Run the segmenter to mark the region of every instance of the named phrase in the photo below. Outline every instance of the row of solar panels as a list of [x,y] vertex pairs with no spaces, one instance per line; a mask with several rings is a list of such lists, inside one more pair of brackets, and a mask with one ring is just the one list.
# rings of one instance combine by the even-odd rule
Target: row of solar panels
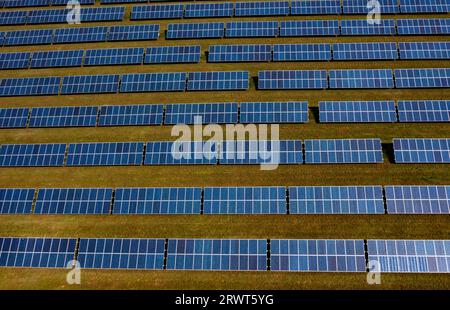
[[[404,273],[450,273],[450,240],[380,240],[304,239],[156,239],[54,238],[17,238],[5,237],[0,239],[0,267],[72,268],[76,261],[81,269],[126,269],[161,270],[271,271],[312,272],[365,272],[370,271]],[[377,261],[380,270],[373,270],[372,262]]]
[[46,188],[36,190],[27,188],[15,189],[0,189],[0,214],[148,214],[386,214],[450,214],[450,186],[384,186],[384,196],[382,186],[292,186],[287,188],[280,187],[232,187],[152,188]]
[[[4,8],[25,7],[36,7],[51,6],[49,5],[56,6],[66,6],[69,0],[0,0],[0,8]],[[82,5],[91,5],[95,4],[95,0],[78,0],[76,1]],[[140,0],[122,0],[122,2],[132,2],[137,1],[135,2],[140,2]],[[111,3],[120,3],[117,1],[111,1]],[[105,2],[105,0],[101,0],[101,4]]]
[[[239,104],[235,102],[219,103],[168,104],[132,105],[110,106],[51,107],[27,108],[10,108],[0,109],[0,128],[86,127],[103,126],[122,126],[192,124],[196,123],[209,124],[230,124],[241,123],[245,124],[266,123],[303,123],[308,122],[308,103],[304,101],[298,102],[243,102]],[[397,122],[399,117],[400,122],[450,122],[450,100],[419,100],[417,101],[399,101],[397,110],[394,101],[319,101],[319,121],[325,123]]]
[[[60,166],[110,166],[171,165],[228,165],[251,164],[269,165],[292,164],[337,164],[384,163],[381,139],[322,139],[320,140],[305,140],[303,145],[301,140],[274,140],[268,141],[244,140],[206,141],[208,142],[192,141],[123,142],[72,143],[68,145],[64,144],[3,144],[0,148],[0,167]],[[450,163],[450,138],[401,139],[395,138],[393,142],[395,163]]]

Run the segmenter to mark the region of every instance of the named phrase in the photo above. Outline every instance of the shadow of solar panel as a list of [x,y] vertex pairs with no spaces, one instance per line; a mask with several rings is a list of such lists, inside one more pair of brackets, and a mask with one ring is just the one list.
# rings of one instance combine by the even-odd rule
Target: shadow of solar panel
[[66,144],[3,144],[0,149],[0,166],[4,167],[37,166],[63,166],[66,148]]
[[426,19],[397,19],[397,29],[398,35],[429,35],[450,34],[450,19],[444,19],[446,18],[438,19],[434,19],[428,18]]
[[394,153],[396,163],[450,163],[450,139],[431,139],[393,139]]
[[270,242],[271,256],[270,271],[323,272],[366,272],[364,244],[364,240],[314,240],[272,239]]
[[[364,14],[364,15],[368,14],[374,10],[374,7],[365,0],[343,0],[343,13],[346,14]],[[379,8],[379,12],[382,14],[392,14],[399,13],[399,8],[397,0],[381,0],[378,2]]]
[[204,191],[204,214],[287,214],[286,197],[286,191],[284,187],[206,187]]
[[214,3],[202,4],[204,3],[186,4],[185,7],[185,18],[192,18],[215,17],[232,17],[234,14],[234,4],[231,2],[227,2],[225,3]]
[[6,46],[25,45],[52,44],[53,36],[53,29],[37,29],[33,30],[26,30],[10,31],[6,32],[6,36],[4,42],[5,47]]
[[114,203],[113,214],[196,214],[200,214],[201,210],[202,188],[117,188],[115,194],[115,198]]
[[126,74],[122,76],[120,91],[121,93],[132,92],[151,92],[174,91],[184,91],[186,86],[186,78],[187,74],[184,72],[174,72],[172,73],[153,73],[131,74]]
[[53,41],[54,44],[63,43],[70,43],[93,42],[101,42],[106,41],[108,31],[108,27],[79,27],[75,28],[65,28],[55,29]]
[[198,44],[194,46],[173,46],[151,47],[147,48],[144,60],[144,64],[163,63],[196,63],[200,62],[201,48]]
[[240,271],[267,271],[267,241],[260,239],[250,240],[242,239],[238,240],[226,239],[168,239],[167,270],[218,270],[227,271],[231,270]]
[[450,42],[399,42],[399,50],[401,59],[450,59]]
[[29,128],[36,127],[95,127],[96,123],[98,108],[94,106],[89,107],[84,106],[80,107],[52,107],[32,108],[29,124]]
[[167,39],[195,38],[222,38],[225,33],[225,23],[198,23],[184,24],[178,23],[176,24],[169,24],[167,29],[166,38]]
[[[52,0],[5,0],[1,2],[4,4],[0,7],[10,8],[19,7],[34,7],[45,6],[49,6]],[[53,0],[54,3],[57,0]]]
[[139,20],[162,19],[175,19],[183,17],[183,4],[170,4],[168,5],[156,5],[134,6],[132,7],[131,16],[131,20]]
[[251,21],[249,22],[228,22],[226,25],[225,37],[274,37],[278,36],[279,32],[278,23],[277,21]]
[[399,118],[400,122],[450,122],[450,100],[418,100],[416,101],[398,101],[398,110]]
[[33,52],[31,62],[31,68],[40,68],[63,67],[81,67],[83,60],[84,50],[71,50],[67,51],[49,51]]
[[35,191],[34,189],[24,189],[4,188],[0,190],[0,214],[31,214],[32,210],[32,207]]
[[77,94],[100,93],[117,93],[119,88],[119,75],[87,75],[85,76],[67,76],[63,78],[61,91],[61,95],[68,94]]
[[148,142],[146,145],[146,150],[144,162],[144,165],[183,165],[206,164],[214,165],[217,164],[218,156],[218,142],[212,141],[205,142],[197,141],[178,141],[174,142],[170,141],[160,141],[156,142]]
[[26,127],[28,118],[29,110],[28,108],[9,108],[5,109],[0,109],[0,128],[24,128]]
[[141,64],[143,59],[144,52],[144,48],[116,48],[112,49],[95,49],[86,51],[86,55],[84,61],[84,66],[91,66],[114,65]]
[[119,26],[110,26],[108,34],[108,41],[127,41],[150,40],[154,40],[158,39],[160,26],[156,24],[147,24],[143,25],[139,25]]
[[87,239],[81,238],[79,242],[79,247],[77,259],[83,269],[134,269],[147,270],[151,269],[162,270],[164,265],[164,253],[165,239]]
[[211,72],[190,72],[188,77],[187,88],[188,91],[215,90],[247,90],[249,86],[249,75],[248,71],[215,71]]
[[331,44],[277,44],[273,46],[273,61],[331,61]]
[[238,122],[238,107],[237,103],[233,103],[205,103],[183,104],[174,104],[166,105],[165,120],[164,122],[166,125],[171,124],[194,124],[196,116],[200,118],[196,123],[200,122],[203,124],[233,124]]
[[450,87],[450,68],[421,68],[419,69],[395,69],[395,78],[396,88],[446,88]]
[[318,15],[337,14],[341,14],[341,0],[303,0],[301,1],[291,1],[291,15]]
[[385,186],[387,208],[388,214],[450,214],[450,186]]
[[27,22],[28,11],[2,11],[4,12],[0,12],[0,25],[23,25]]
[[277,123],[275,124],[284,123],[304,123],[308,122],[308,102],[242,102],[240,105],[240,123]]
[[109,214],[112,200],[112,189],[102,188],[42,188],[44,189],[39,189],[34,213],[37,214]]
[[450,12],[450,4],[445,0],[400,0],[400,12],[403,13],[446,13]]
[[30,60],[31,54],[30,52],[19,52],[15,53],[0,53],[0,69],[24,69],[28,68]]
[[289,207],[290,214],[385,214],[382,187],[380,186],[306,186],[304,187],[289,187]]
[[391,19],[382,19],[380,24],[369,24],[365,18],[360,20],[341,20],[341,34],[344,35],[350,35],[348,36],[354,35],[358,36],[369,35],[396,35],[395,20]]
[[283,37],[312,36],[334,36],[339,35],[339,20],[299,20],[297,21],[281,21],[280,26],[280,36]]
[[398,59],[398,55],[397,46],[396,42],[380,42],[376,43],[333,43],[333,59],[336,60],[393,60]]
[[259,45],[255,45],[213,45],[209,46],[208,61],[211,62],[244,62],[263,61],[267,62],[272,60],[272,46],[263,44]]
[[235,6],[235,16],[284,16],[289,15],[290,11],[289,2],[287,1],[270,1],[268,2],[237,2]]
[[329,84],[331,89],[340,89],[363,88],[375,89],[376,88],[394,88],[394,82],[392,73],[391,69],[353,69],[349,70],[329,70]]
[[61,78],[59,77],[37,77],[33,78],[16,78],[2,79],[0,82],[0,96],[16,96],[51,95],[58,95],[59,90],[59,86]]
[[290,164],[303,164],[302,144],[300,140],[226,140],[221,143],[219,164],[258,164],[267,165]]
[[142,165],[143,151],[144,142],[114,142],[110,143],[79,143],[69,144],[66,166],[115,166],[119,165],[123,166],[130,165]]
[[450,268],[448,264],[450,257],[450,240],[367,240],[368,254],[369,261],[373,260],[378,262],[380,267],[380,272],[411,273],[446,273],[450,272]]
[[6,237],[4,238],[0,238],[0,266],[5,267],[60,268],[66,268],[75,258],[76,239],[60,238],[12,238]]
[[395,106],[395,101],[319,101],[319,117],[321,123],[352,123],[375,122],[397,122],[397,118]]
[[258,89],[324,89],[328,87],[327,74],[327,70],[292,70],[288,71],[258,71]]
[[151,104],[149,105],[136,105],[114,106],[104,106],[100,107],[99,122],[98,126],[120,126],[153,125],[161,125],[163,121],[163,105],[159,104]]
[[381,143],[381,139],[337,139],[333,140],[329,139],[325,139],[321,140],[305,140],[305,164],[330,164],[359,163],[383,163],[383,156]]

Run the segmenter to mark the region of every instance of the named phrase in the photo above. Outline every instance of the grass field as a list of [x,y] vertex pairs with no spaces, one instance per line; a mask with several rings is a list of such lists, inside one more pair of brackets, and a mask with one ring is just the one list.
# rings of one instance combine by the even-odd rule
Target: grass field
[[[392,138],[417,137],[449,138],[450,124],[390,124],[319,124],[318,119],[318,100],[371,100],[450,99],[450,89],[271,91],[256,90],[255,79],[259,70],[284,69],[418,68],[449,67],[450,61],[381,61],[265,63],[233,63],[219,64],[207,63],[205,53],[212,44],[339,42],[414,41],[448,41],[448,37],[430,36],[377,37],[271,38],[200,40],[165,40],[163,35],[158,41],[77,44],[45,46],[2,47],[0,52],[119,47],[137,47],[199,44],[202,48],[202,57],[199,64],[116,66],[28,70],[0,70],[0,78],[38,76],[187,71],[248,70],[252,77],[249,90],[237,92],[197,92],[58,96],[0,98],[0,107],[30,107],[79,105],[130,104],[307,100],[310,107],[309,124],[280,125],[280,139],[357,138],[382,138],[385,164],[369,165],[310,165],[282,166],[274,171],[261,171],[258,166],[200,166],[41,168],[0,168],[0,187],[70,187],[171,186],[332,185],[450,185],[450,165],[402,165],[393,163]],[[385,215],[307,216],[60,216],[11,215],[0,217],[0,236],[125,237],[262,238],[349,238],[450,239],[450,219],[449,215],[403,216]],[[65,283],[66,270],[2,269],[0,271],[0,289],[129,289],[415,289],[450,289],[450,276],[418,274],[382,274],[382,285],[375,287],[366,284],[366,274],[243,272],[99,271],[82,271],[82,286],[72,287]],[[0,130],[0,143],[26,143],[172,140],[170,126],[137,127],[20,129]],[[305,17],[263,18],[244,18],[244,20],[262,20],[331,19],[335,16],[309,16]],[[64,25],[34,25],[28,26],[2,27],[1,30],[68,27]],[[227,21],[227,19],[189,19],[181,22]],[[164,31],[168,23],[181,21],[146,21],[145,23],[158,23]],[[120,24],[116,23],[82,24],[82,26]],[[122,24],[135,24],[144,23],[125,20]],[[388,16],[383,18],[407,18],[412,16]],[[344,16],[352,20],[364,16]],[[431,17],[426,15],[414,15],[414,18]],[[432,17],[448,17],[437,14]]]

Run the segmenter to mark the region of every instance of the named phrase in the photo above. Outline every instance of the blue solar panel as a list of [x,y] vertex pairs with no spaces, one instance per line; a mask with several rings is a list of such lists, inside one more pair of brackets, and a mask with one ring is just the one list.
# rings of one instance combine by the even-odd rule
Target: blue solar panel
[[242,102],[240,105],[240,123],[277,123],[275,124],[284,123],[304,123],[308,122],[308,102]]
[[235,6],[235,16],[270,16],[285,15],[283,16],[289,15],[290,11],[289,6],[289,1],[269,1],[267,2],[237,2]]
[[99,121],[99,126],[115,126],[158,125],[162,124],[163,118],[163,105],[159,104],[152,104],[150,105],[136,105],[114,106],[103,106],[100,108]]
[[183,17],[183,4],[171,4],[169,5],[156,5],[136,6],[132,7],[131,16],[131,20],[138,20],[161,19],[175,19]]
[[394,101],[319,101],[319,117],[321,123],[350,123],[357,122],[355,123],[372,122],[396,122],[397,119]]
[[78,127],[89,126],[91,127],[96,126],[96,123],[98,108],[93,106],[89,107],[84,106],[80,107],[50,107],[34,108],[32,109],[29,123],[29,127]]
[[119,7],[101,7],[81,8],[81,22],[88,22],[109,21],[123,21],[125,14],[125,7]]
[[291,15],[316,15],[337,14],[341,13],[341,0],[303,0],[301,1],[291,1]]
[[387,210],[389,214],[450,214],[450,186],[385,186]]
[[279,30],[277,21],[251,21],[249,22],[227,22],[226,27],[225,36],[228,37],[274,37],[278,36]]
[[39,189],[35,208],[35,214],[109,214],[112,200],[112,189],[104,188],[42,188],[44,189]]
[[160,141],[156,142],[148,142],[146,146],[146,150],[144,162],[145,165],[173,165],[196,164],[217,164],[218,152],[217,146],[218,143],[213,141],[209,142],[193,141],[179,141],[175,142],[169,141]]
[[0,46],[3,46],[5,42],[5,38],[6,32],[0,32]]
[[[69,0],[50,0],[52,6],[66,6],[68,1]],[[95,4],[95,0],[76,0],[82,5],[91,5]],[[20,0],[18,1],[22,1],[24,0]],[[47,0],[43,0],[41,1],[45,1]],[[42,0],[37,0],[40,1]],[[11,0],[13,1],[15,0]],[[32,1],[34,0],[30,0]]]
[[450,139],[433,139],[393,139],[394,153],[396,163],[450,163]]
[[79,261],[81,268],[86,269],[146,269],[150,270],[153,269],[162,270],[164,266],[164,259],[165,239],[88,239],[80,238],[77,260]]
[[75,28],[67,28],[55,29],[53,41],[54,44],[65,43],[70,43],[93,42],[99,42],[106,41],[108,31],[108,27],[79,27]]
[[366,272],[366,266],[364,244],[364,240],[304,240],[272,239],[270,242],[271,271],[314,272]]
[[61,94],[77,94],[100,93],[117,93],[119,86],[119,75],[89,75],[85,76],[68,76],[64,77],[62,83]]
[[37,29],[35,30],[26,30],[10,31],[6,32],[6,37],[4,43],[5,46],[25,45],[52,44],[53,36],[53,29]]
[[144,48],[115,48],[113,49],[103,49],[87,50],[86,55],[84,61],[84,65],[87,66],[116,65],[135,64],[141,64],[143,59],[144,52]]
[[7,145],[2,145],[0,149],[0,166],[5,167],[34,166],[63,166],[66,148],[66,144],[9,144]]
[[450,68],[434,68],[430,69],[422,68],[420,69],[395,69],[395,78],[396,88],[446,88],[450,87]]
[[126,74],[122,76],[120,91],[121,93],[132,92],[147,92],[170,91],[184,91],[186,86],[186,73],[182,72],[176,72],[172,73],[153,73],[131,74]]
[[331,60],[331,44],[318,44],[277,44],[273,46],[273,61],[327,61]]
[[204,191],[204,214],[287,214],[286,197],[286,191],[284,187],[206,187]]
[[190,4],[186,4],[185,9],[185,17],[188,18],[216,17],[232,17],[234,13],[234,7],[233,3],[229,2],[223,3],[210,3],[206,4],[200,3]]
[[[366,15],[374,10],[374,5],[366,0],[343,0],[343,14],[362,14]],[[376,4],[379,4],[379,12],[382,14],[392,14],[399,13],[399,9],[398,5],[397,0],[378,0]]]
[[75,258],[76,239],[58,238],[12,238],[6,237],[4,238],[0,238],[0,266],[7,267],[21,267],[44,268],[66,268]]
[[114,203],[113,214],[200,214],[201,208],[201,200],[202,188],[117,188],[115,194],[115,198]]
[[363,88],[373,89],[378,88],[394,88],[394,82],[392,74],[392,70],[388,69],[354,69],[350,70],[329,70],[329,81],[331,89]]
[[143,149],[144,144],[141,142],[113,142],[111,143],[86,143],[70,144],[69,146],[67,158],[67,166],[101,166],[124,165],[142,165]]
[[0,12],[0,25],[23,25],[27,22],[28,11],[2,11],[4,12]]
[[49,51],[33,52],[31,63],[31,68],[40,68],[63,67],[81,67],[83,60],[84,50],[71,50],[67,51]]
[[398,55],[397,46],[396,42],[381,42],[377,43],[333,43],[333,59],[336,60],[393,60],[398,59]]
[[343,139],[325,140],[305,140],[305,163],[310,164],[321,164],[344,163],[383,163],[383,156],[381,143],[381,139]]
[[127,41],[150,40],[154,40],[158,39],[159,35],[160,26],[157,24],[146,24],[144,25],[139,25],[117,26],[110,26],[108,34],[108,41]]
[[209,46],[208,61],[211,62],[250,62],[263,61],[267,62],[272,60],[272,46],[270,45],[262,44],[258,45],[251,44],[247,45],[213,45]]
[[438,35],[442,34],[443,35],[450,34],[450,18],[434,19],[429,18],[425,19],[397,19],[397,29],[398,35]]
[[306,186],[304,187],[289,187],[289,208],[290,214],[385,214],[382,187],[378,186]]
[[24,69],[28,68],[30,60],[31,54],[30,52],[19,52],[15,53],[0,53],[0,69]]
[[0,214],[30,214],[32,211],[32,206],[34,198],[35,190],[33,189],[25,189],[2,188],[0,191]]
[[210,90],[244,90],[248,89],[249,85],[249,71],[214,71],[212,72],[190,72],[188,77],[187,90],[191,91]]
[[45,6],[49,6],[51,2],[54,2],[58,0],[3,0],[2,2],[5,8],[22,7],[34,7]]
[[59,90],[59,86],[61,78],[59,77],[37,77],[33,78],[18,78],[2,79],[0,82],[0,96],[22,96],[45,95],[57,95]]
[[168,239],[167,270],[220,270],[227,271],[231,270],[240,271],[267,271],[267,240],[251,240],[211,239]]
[[200,61],[201,49],[200,45],[194,45],[192,46],[173,46],[151,47],[147,48],[144,60],[144,64],[163,63],[197,63]]
[[238,107],[237,103],[195,103],[193,104],[171,104],[166,106],[165,119],[165,124],[194,124],[195,120],[195,117],[201,117],[201,124],[218,124],[220,123],[225,124],[238,123]]
[[368,256],[369,261],[378,261],[380,268],[379,272],[412,273],[450,273],[450,268],[448,263],[450,259],[450,240],[367,240]]
[[220,38],[224,37],[225,27],[224,23],[200,23],[184,24],[178,23],[176,24],[169,24],[166,35],[166,39],[199,38]]
[[398,101],[398,106],[399,122],[450,122],[450,100],[419,100],[417,101]]
[[399,42],[400,59],[417,59],[421,60],[426,59],[450,59],[450,42]]
[[381,19],[380,24],[369,24],[365,19],[359,20],[341,20],[341,35],[355,35],[359,36],[374,35],[395,35],[396,33],[395,24],[395,20],[391,19]]
[[326,70],[292,70],[288,71],[259,71],[258,76],[258,89],[324,89],[328,87],[327,76]]
[[280,36],[284,37],[311,36],[334,36],[339,35],[339,20],[299,20],[297,21],[281,21],[280,28]]
[[67,17],[69,13],[69,11],[65,9],[53,9],[49,10],[38,10],[30,11],[30,12],[27,19],[27,24],[41,24],[62,23],[66,23],[67,21]]
[[0,109],[0,128],[24,128],[26,127],[28,118],[29,110],[28,108],[10,108],[6,109]]
[[446,13],[450,12],[450,3],[446,0],[400,0],[400,12],[403,13]]

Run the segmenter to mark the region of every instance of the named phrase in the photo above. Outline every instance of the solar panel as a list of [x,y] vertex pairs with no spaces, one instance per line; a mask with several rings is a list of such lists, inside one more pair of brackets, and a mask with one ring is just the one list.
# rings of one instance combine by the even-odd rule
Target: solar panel
[[422,68],[420,69],[395,69],[395,78],[396,88],[446,88],[450,87],[450,68],[432,68],[430,69]]
[[26,30],[10,31],[6,32],[6,36],[4,42],[4,46],[28,45],[51,44],[53,39],[53,29],[36,29],[34,30]]
[[86,51],[86,55],[84,61],[84,66],[89,66],[116,65],[141,64],[143,59],[144,52],[144,48],[115,48],[111,49],[94,49]]
[[3,46],[5,44],[5,40],[6,32],[0,32],[0,46]]
[[113,106],[103,106],[100,108],[99,121],[98,126],[108,126],[153,125],[160,125],[163,121],[163,105],[159,104],[151,104],[149,105],[135,105]]
[[396,122],[397,120],[395,105],[395,101],[319,101],[319,118],[321,123],[354,123],[377,122]]
[[308,122],[308,102],[242,102],[240,105],[240,123],[273,123],[277,124],[282,123],[304,123]]
[[204,214],[287,214],[286,197],[286,191],[284,187],[206,187],[204,190]]
[[[367,0],[343,0],[343,14],[370,14],[368,13],[374,10],[374,6],[369,4]],[[379,12],[382,14],[392,14],[399,13],[399,9],[398,5],[397,0],[379,0],[377,4],[379,5]]]
[[14,53],[0,53],[0,69],[24,69],[28,68],[30,60],[31,54],[30,52],[18,52]]
[[381,139],[337,139],[333,140],[329,139],[325,139],[321,140],[305,140],[305,163],[309,164],[354,163],[383,163],[383,156],[381,143]]
[[84,50],[70,50],[66,51],[47,51],[33,52],[31,63],[31,68],[41,68],[64,67],[81,67],[83,62]]
[[28,17],[26,20],[28,25],[29,24],[41,24],[62,23],[66,23],[67,21],[67,17],[69,13],[69,10],[63,9],[52,9],[50,10],[37,10],[29,11]]
[[139,25],[117,26],[110,26],[108,34],[108,41],[127,41],[150,40],[154,40],[158,39],[160,27],[159,24],[147,24],[143,25]]
[[109,214],[112,200],[112,189],[102,188],[42,188],[44,189],[39,189],[35,209],[35,214]]
[[450,100],[418,100],[416,101],[398,101],[398,106],[399,122],[450,122]]
[[301,187],[289,187],[289,208],[290,214],[385,214],[384,206],[382,186],[303,186]]
[[0,128],[24,128],[26,127],[28,118],[29,110],[28,108],[9,108],[5,109],[0,109]]
[[381,272],[410,273],[450,273],[450,268],[448,262],[450,258],[450,241],[446,240],[367,240],[368,254],[369,261],[377,260],[380,265]]
[[79,242],[79,246],[77,259],[83,269],[148,269],[162,270],[164,266],[164,257],[165,239],[117,239],[87,239],[81,238]]
[[385,186],[387,208],[388,214],[450,214],[450,186]]
[[273,61],[331,61],[331,44],[318,44],[277,44],[273,46]]
[[237,2],[235,6],[235,16],[285,16],[290,14],[289,1],[269,1],[267,2]]
[[87,75],[85,76],[67,76],[63,78],[61,92],[62,95],[67,94],[77,94],[100,93],[117,93],[119,86],[119,75]]
[[258,71],[258,89],[324,89],[328,87],[327,74],[326,70],[291,70],[287,71]]
[[229,2],[223,3],[210,3],[206,4],[200,3],[190,4],[186,4],[185,8],[185,12],[184,16],[187,18],[192,18],[215,17],[232,17],[234,13],[234,7],[233,3]]
[[126,3],[135,3],[150,2],[147,0],[100,0],[100,4],[109,4]]
[[397,19],[397,29],[398,35],[443,35],[450,34],[450,18],[444,19],[446,18],[439,19],[435,19],[427,18],[425,19]]
[[213,90],[244,90],[248,89],[249,85],[249,71],[211,71],[209,72],[190,72],[188,78],[187,89],[188,91]]
[[208,61],[211,62],[244,62],[271,61],[272,57],[272,45],[261,44],[257,45],[251,44],[247,44],[245,45],[213,45],[209,46]]
[[199,38],[221,38],[224,36],[225,28],[225,23],[194,23],[186,24],[178,23],[176,24],[169,24],[167,30],[166,39]]
[[60,238],[15,238],[5,237],[0,239],[0,266],[7,267],[59,268],[66,268],[69,262],[73,261],[75,257],[76,239]]
[[[54,6],[66,6],[68,1],[69,0],[51,0],[51,5]],[[82,5],[93,5],[95,4],[95,0],[76,0]],[[18,1],[22,1],[24,0],[20,0]],[[45,1],[47,0],[43,0],[41,1]],[[105,0],[101,0],[103,1]]]
[[45,95],[57,95],[59,90],[59,86],[61,78],[59,77],[36,77],[32,78],[16,78],[2,79],[0,82],[0,96],[22,96]]
[[120,188],[116,190],[114,203],[113,214],[200,214],[201,208],[201,204],[202,188]]
[[306,240],[270,239],[271,266],[270,271],[315,272],[366,272],[364,244],[364,240]]
[[166,125],[171,124],[194,124],[195,120],[195,117],[201,117],[201,124],[230,124],[238,122],[238,107],[237,103],[233,103],[204,103],[182,104],[174,104],[166,105],[165,120],[164,122]]
[[4,12],[0,12],[0,25],[23,25],[27,22],[28,11],[2,11]]
[[393,60],[398,59],[398,55],[397,46],[396,42],[380,42],[376,43],[333,43],[333,59],[336,60]]
[[280,28],[280,37],[288,37],[311,36],[334,36],[339,35],[339,20],[298,20],[296,21],[281,21]]
[[332,89],[366,88],[370,89],[381,88],[394,88],[394,82],[392,74],[392,70],[388,69],[352,69],[350,70],[329,70],[329,81],[331,90]]
[[394,153],[396,163],[450,163],[450,139],[444,139],[393,139]]
[[373,23],[375,24],[369,24],[366,19],[359,20],[341,20],[341,35],[354,35],[358,36],[375,35],[395,35],[396,33],[395,24],[395,20],[391,19],[381,19],[379,24]]
[[144,92],[167,91],[184,91],[186,86],[186,77],[188,75],[184,72],[174,72],[172,73],[153,73],[131,74],[126,74],[122,76],[120,91],[121,93],[132,92]]
[[179,141],[175,142],[169,141],[160,141],[156,142],[148,142],[146,146],[146,150],[144,162],[144,165],[174,165],[197,164],[217,164],[218,153],[217,144],[219,143],[212,141],[208,142],[194,141]]
[[67,159],[67,166],[93,166],[140,165],[142,164],[144,142],[112,142],[110,143],[83,143],[69,144]]
[[[5,0],[1,2],[4,4],[2,5],[6,8],[23,7],[32,7],[45,6],[49,6],[51,1],[52,0]],[[58,0],[53,0],[53,2],[57,1]]]
[[267,240],[254,240],[208,239],[168,239],[167,266],[167,270],[218,270],[261,271],[267,271]]
[[450,59],[450,42],[399,42],[400,59]]
[[96,126],[96,123],[98,108],[93,106],[90,107],[84,106],[78,107],[50,107],[34,108],[32,109],[29,123],[29,128],[36,127],[92,127]]
[[151,47],[147,48],[145,53],[144,64],[163,63],[197,63],[200,61],[201,49],[200,45],[194,45],[192,46],[173,46]]
[[108,31],[108,27],[78,27],[74,28],[67,28],[55,29],[55,32],[53,40],[53,44],[68,43],[94,42],[99,42],[106,41]]
[[249,22],[228,22],[226,25],[225,37],[274,37],[278,36],[279,31],[278,26],[278,21],[251,21]]
[[341,0],[303,0],[301,1],[291,1],[291,15],[316,15],[337,14],[341,13]]
[[35,166],[63,166],[66,148],[66,144],[3,144],[0,149],[0,166],[4,167]]
[[34,189],[26,189],[2,188],[0,191],[0,214],[30,214],[32,211],[32,207],[35,191]]
[[175,19],[183,17],[183,4],[171,4],[169,5],[156,5],[134,6],[132,7],[131,16],[131,20],[139,20],[162,19]]
[[450,12],[450,4],[445,0],[400,0],[400,12],[403,13],[446,13]]
[[125,7],[121,6],[122,7],[99,7],[81,8],[81,22],[89,22],[110,21],[123,21],[125,14]]

